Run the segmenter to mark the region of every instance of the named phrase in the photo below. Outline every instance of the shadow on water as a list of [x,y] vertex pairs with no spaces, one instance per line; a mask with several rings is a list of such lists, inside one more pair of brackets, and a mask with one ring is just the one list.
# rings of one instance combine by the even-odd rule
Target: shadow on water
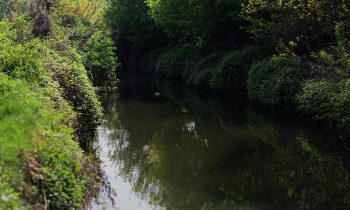
[[[101,191],[100,201],[104,202],[105,209],[135,210],[140,209],[199,210],[264,209],[350,209],[350,187],[347,148],[333,134],[310,126],[295,119],[277,117],[252,108],[242,99],[233,98],[227,99],[211,96],[201,96],[190,91],[185,87],[166,83],[130,81],[121,84],[119,94],[102,94],[106,124],[100,128],[99,155],[105,164],[104,168],[111,184],[117,193],[115,206],[107,202],[106,192]],[[90,209],[102,209],[95,200]],[[161,96],[155,96],[154,92],[159,92]]]

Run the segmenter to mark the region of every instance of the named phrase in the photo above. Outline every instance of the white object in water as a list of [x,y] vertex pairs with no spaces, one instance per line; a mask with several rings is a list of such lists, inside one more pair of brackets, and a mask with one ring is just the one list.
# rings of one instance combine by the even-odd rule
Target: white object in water
[[156,92],[155,91],[154,96],[160,96],[160,92]]

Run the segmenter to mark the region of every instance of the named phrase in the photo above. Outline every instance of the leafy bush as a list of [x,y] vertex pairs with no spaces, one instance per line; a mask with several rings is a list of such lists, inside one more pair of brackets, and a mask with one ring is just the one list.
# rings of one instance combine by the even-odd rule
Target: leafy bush
[[244,91],[246,88],[246,82],[249,69],[253,62],[263,57],[270,52],[267,48],[261,45],[252,45],[242,49],[233,51],[231,53],[219,52],[215,52],[210,54],[206,54],[199,47],[189,44],[185,44],[183,45],[178,45],[168,49],[162,49],[156,50],[147,55],[148,63],[142,62],[147,66],[152,66],[154,60],[158,60],[157,64],[155,68],[155,72],[167,78],[181,79],[194,86],[207,88],[209,87],[222,92],[235,92]]
[[23,19],[18,18],[14,22],[4,21],[0,21],[0,39],[4,42],[0,42],[0,71],[5,73],[13,78],[22,80],[30,83],[33,89],[40,89],[44,91],[46,96],[50,97],[57,102],[57,106],[65,106],[65,102],[61,97],[60,91],[58,91],[58,85],[52,76],[52,72],[48,71],[44,65],[44,56],[47,50],[47,47],[41,43],[40,39],[32,39],[23,31],[29,30],[29,24]]
[[350,122],[350,112],[349,108],[350,104],[350,80],[346,79],[339,82],[336,82],[324,79],[317,81],[309,81],[304,83],[302,91],[298,94],[297,99],[297,106],[300,111],[308,116],[321,121],[330,123],[336,127],[347,130]]
[[[50,40],[50,45],[57,50],[62,51],[67,55],[70,55],[74,57],[78,56],[79,61],[84,63],[84,65],[88,72],[89,77],[95,86],[106,88],[109,87],[113,87],[117,84],[116,71],[118,66],[118,62],[116,54],[116,48],[108,31],[105,26],[91,27],[88,22],[92,19],[87,20],[82,17],[77,15],[77,11],[72,8],[79,7],[75,9],[83,9],[82,6],[88,4],[85,6],[91,6],[96,4],[89,4],[88,5],[89,0],[83,0],[81,6],[75,5],[73,1],[68,4],[74,4],[68,7],[72,14],[66,14],[61,16],[59,24],[54,26],[54,39]],[[99,4],[105,4],[101,0]],[[83,58],[83,61],[79,56],[80,54]],[[70,53],[69,50],[73,50],[73,53]],[[96,10],[101,10],[101,8],[96,8]],[[96,15],[95,13],[90,15]]]
[[349,78],[350,74],[350,58],[349,53],[346,49],[348,46],[347,40],[343,36],[341,29],[342,26],[338,26],[339,34],[337,34],[339,43],[337,47],[329,47],[318,51],[311,54],[307,63],[310,77],[303,83],[302,89],[296,97],[297,107],[300,112],[313,119],[327,123],[347,135],[349,134],[350,110],[349,112],[350,98],[350,82]]
[[218,71],[218,67],[221,59],[224,57],[225,53],[221,52],[216,52],[204,57],[198,61],[193,69],[187,79],[187,82],[196,85],[194,86],[209,87],[208,81],[213,77],[213,74]]
[[0,21],[0,29],[1,27],[0,34],[0,40],[1,46],[8,46],[14,43],[14,37],[16,37],[16,32],[13,28],[13,24],[8,21]]
[[68,101],[73,108],[73,109],[77,114],[77,121],[75,124],[75,128],[76,134],[82,146],[89,144],[90,139],[95,137],[95,129],[100,122],[100,118],[102,114],[102,110],[98,98],[90,80],[87,75],[87,72],[77,54],[75,58],[71,55],[65,55],[65,52],[60,52],[50,51],[48,57],[51,59],[47,59],[45,65],[53,74],[53,76],[58,83],[62,93],[62,97]]
[[84,46],[85,63],[85,67],[89,70],[94,86],[113,87],[117,84],[116,71],[118,65],[115,53],[116,49],[114,46],[112,39],[101,32],[97,30],[90,38]]
[[248,93],[250,98],[259,102],[263,104],[270,105],[277,105],[288,104],[293,101],[294,96],[299,89],[300,61],[298,57],[291,55],[283,55],[279,56],[275,56],[261,61],[257,63],[252,66],[249,72],[248,85]]
[[43,69],[43,61],[41,58],[43,51],[43,46],[36,40],[31,41],[31,42],[23,44],[7,45],[4,46],[0,45],[0,71],[4,72],[10,76],[19,79],[23,79],[37,86],[45,86],[51,81],[51,76],[49,72]]
[[214,89],[227,92],[245,92],[246,88],[246,84],[250,67],[253,63],[262,58],[267,52],[266,48],[262,46],[258,45],[250,45],[240,50],[236,50],[231,52],[222,58],[219,65],[218,69],[214,73],[210,81],[210,86]]
[[159,74],[168,78],[176,78],[178,79],[190,74],[196,62],[195,59],[199,57],[199,49],[193,45],[187,44],[182,45],[171,48],[160,57],[155,70]]
[[40,163],[42,166],[41,171],[41,175],[43,178],[42,184],[40,189],[40,193],[45,195],[50,209],[66,209],[79,208],[81,202],[83,198],[85,188],[81,162],[82,160],[82,153],[77,143],[68,138],[66,139],[61,139],[56,137],[56,139],[49,139],[39,145],[38,153],[40,157]]
[[[36,39],[32,40],[28,42],[19,44],[17,39],[19,34],[20,28],[29,30],[29,25],[25,23],[26,21],[22,19],[18,19],[14,22],[4,21],[0,21],[0,65],[0,71],[4,72],[14,78],[18,78],[23,79],[29,81],[34,85],[45,85],[51,80],[49,72],[45,71],[43,67],[43,62],[41,58],[44,48],[42,44]],[[17,28],[18,24],[22,25]]]

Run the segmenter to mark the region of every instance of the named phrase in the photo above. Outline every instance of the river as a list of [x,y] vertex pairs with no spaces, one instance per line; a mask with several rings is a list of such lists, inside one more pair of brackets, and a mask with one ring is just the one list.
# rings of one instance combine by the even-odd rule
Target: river
[[96,210],[103,209],[134,210],[193,210],[298,209],[350,209],[349,157],[347,147],[336,135],[293,117],[260,110],[252,107],[240,97],[226,97],[210,96],[189,91],[187,87],[169,83],[129,81],[121,81],[118,93],[101,94],[105,122],[99,129],[99,136],[96,146],[109,187],[102,187],[98,198],[93,199],[89,209]]

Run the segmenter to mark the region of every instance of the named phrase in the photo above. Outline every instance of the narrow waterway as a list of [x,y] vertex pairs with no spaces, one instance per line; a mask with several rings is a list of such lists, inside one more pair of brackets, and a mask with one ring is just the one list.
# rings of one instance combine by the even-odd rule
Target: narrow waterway
[[102,94],[102,100],[105,111],[105,122],[99,129],[99,138],[96,144],[98,155],[102,161],[102,167],[110,185],[101,189],[99,198],[93,200],[90,206],[91,210],[107,209],[130,210],[214,210],[257,209],[348,209],[350,205],[350,189],[347,148],[340,140],[330,133],[298,121],[289,117],[274,116],[270,113],[254,109],[238,98],[222,99],[212,96],[201,96],[179,85],[129,81],[120,83],[119,93]]

